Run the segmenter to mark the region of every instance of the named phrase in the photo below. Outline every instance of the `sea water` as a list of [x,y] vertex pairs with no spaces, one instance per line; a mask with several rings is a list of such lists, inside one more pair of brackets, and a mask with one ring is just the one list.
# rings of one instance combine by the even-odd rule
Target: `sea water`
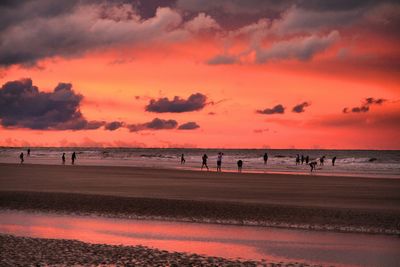
[[[66,153],[66,164],[70,164],[71,154],[75,151],[77,155],[76,165],[124,166],[158,168],[183,169],[200,170],[202,163],[202,154],[207,154],[210,171],[215,171],[218,152],[223,152],[222,171],[237,171],[237,160],[243,160],[243,172],[305,174],[310,174],[310,166],[304,163],[296,166],[296,155],[309,156],[310,161],[318,161],[317,170],[312,173],[316,175],[328,175],[374,177],[400,178],[400,150],[318,150],[284,149],[197,149],[171,148],[86,148],[82,147],[70,148],[31,148],[30,156],[27,156],[27,148],[19,148],[1,147],[0,152],[0,163],[19,163],[19,155],[22,151],[25,156],[25,164],[61,164],[62,153]],[[268,153],[268,162],[264,164],[263,157],[264,153]],[[335,166],[331,166],[333,156],[337,158]],[[181,154],[184,154],[186,162],[181,164]],[[319,160],[324,155],[325,161],[322,167]]]

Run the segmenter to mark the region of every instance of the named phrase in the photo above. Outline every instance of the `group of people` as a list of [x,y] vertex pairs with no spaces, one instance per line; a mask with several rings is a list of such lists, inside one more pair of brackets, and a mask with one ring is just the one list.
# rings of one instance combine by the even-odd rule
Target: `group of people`
[[[314,161],[309,162],[310,160],[308,154],[305,158],[304,155],[301,155],[297,154],[296,159],[296,165],[303,164],[304,162],[310,166],[310,170],[312,173],[315,169],[316,171],[316,167],[318,164],[318,162],[314,160]],[[319,158],[319,164],[320,166],[324,166],[324,165],[326,157],[325,155]],[[337,158],[335,155],[332,159],[332,166],[335,166],[335,163]]]
[[[295,161],[296,165],[301,165],[305,164],[310,166],[310,170],[311,172],[315,171],[318,164],[316,160],[310,162],[310,158],[307,154],[307,156],[297,154]],[[218,151],[217,158],[217,172],[222,172],[222,160],[224,153]],[[209,168],[207,163],[208,159],[207,153],[202,156],[202,162],[201,169],[206,168],[209,172]],[[238,172],[242,172],[243,164],[243,160],[238,160],[237,163]],[[71,155],[71,164],[74,165],[77,158],[75,151]],[[326,157],[325,155],[319,158],[319,165],[323,167]],[[268,159],[268,155],[266,152],[263,156],[264,165],[267,165]],[[20,164],[24,163],[24,154],[25,153],[21,152],[19,157],[20,159]],[[66,162],[66,153],[63,153],[61,159],[64,166]],[[181,154],[181,165],[185,164],[186,160],[184,154]],[[332,166],[334,166],[337,158],[336,156],[332,158]],[[27,156],[30,156],[31,150],[27,148]]]
[[[297,154],[295,162],[296,162],[296,165],[304,164],[304,163],[310,166],[312,173],[315,169],[316,171],[316,166],[318,165],[317,161],[311,161],[310,163],[310,158],[307,154],[307,156]],[[222,158],[224,154],[220,151],[217,155],[217,172],[221,172],[222,170]],[[208,159],[207,153],[202,156],[202,162],[201,169],[202,171],[205,167],[209,172],[209,168],[207,163]],[[237,164],[238,172],[242,172],[243,165],[243,161],[238,159]],[[268,159],[269,158],[267,153],[263,154],[264,165],[267,165]],[[320,166],[323,166],[326,158],[326,156],[325,155],[320,158],[319,157]],[[185,164],[186,162],[184,154],[181,154],[181,164]],[[335,166],[335,163],[337,158],[336,156],[332,158],[332,166]]]
[[[74,165],[75,163],[76,158],[77,160],[76,154],[74,151],[71,155],[71,164]],[[19,156],[20,160],[20,163],[23,164],[24,162],[24,154],[22,151]],[[63,166],[64,164],[65,166],[66,158],[66,153],[63,153],[61,158]],[[31,151],[30,149],[27,149],[27,155],[29,158]]]

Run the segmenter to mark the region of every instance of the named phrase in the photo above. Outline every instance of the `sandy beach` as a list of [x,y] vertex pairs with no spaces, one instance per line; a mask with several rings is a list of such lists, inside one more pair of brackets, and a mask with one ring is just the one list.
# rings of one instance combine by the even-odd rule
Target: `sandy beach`
[[0,207],[11,209],[28,209],[46,211],[94,213],[108,216],[158,218],[229,223],[267,225],[343,231],[356,231],[384,233],[399,233],[400,217],[400,180],[347,177],[328,177],[295,175],[230,173],[224,173],[124,167],[32,165],[0,164]]
[[[194,222],[245,225],[269,226],[302,229],[389,234],[400,234],[400,180],[390,179],[300,175],[233,173],[224,173],[128,167],[37,165],[0,164],[0,210],[22,210],[81,215],[91,215],[122,218],[149,219]],[[44,265],[67,265],[71,264],[88,265],[151,265],[180,266],[184,265],[211,266],[309,266],[305,263],[277,263],[236,261],[219,258],[156,250],[143,247],[129,247],[87,244],[75,241],[16,237],[3,234],[0,239],[3,248],[0,256],[3,264],[10,266],[32,262]],[[46,253],[48,246],[56,248],[52,253]],[[19,248],[18,258],[11,252]],[[37,253],[42,255],[41,259],[34,258]]]

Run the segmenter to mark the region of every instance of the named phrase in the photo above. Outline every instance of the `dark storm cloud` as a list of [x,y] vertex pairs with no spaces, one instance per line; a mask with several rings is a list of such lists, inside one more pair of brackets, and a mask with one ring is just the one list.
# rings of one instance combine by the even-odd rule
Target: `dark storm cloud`
[[343,113],[351,113],[349,112],[358,113],[364,113],[369,111],[371,105],[380,105],[387,101],[386,99],[380,98],[374,99],[376,98],[368,97],[370,98],[365,98],[361,106],[357,107],[349,108],[347,107],[343,109]]
[[9,128],[23,128],[47,130],[51,129],[58,130],[72,130],[97,129],[104,125],[104,122],[98,121],[87,121],[80,112],[80,103],[83,98],[83,96],[74,92],[70,83],[59,83],[53,92],[48,93],[39,91],[38,87],[33,86],[31,78],[22,80],[6,82],[0,89],[0,112],[1,126]]
[[115,121],[107,123],[104,125],[104,129],[106,130],[113,131],[118,129],[124,126],[124,123],[119,121]]
[[167,113],[165,112],[178,113],[187,112],[200,110],[204,108],[206,104],[207,97],[201,93],[191,94],[188,99],[183,99],[176,95],[171,101],[167,98],[160,98],[156,100],[154,99],[150,100],[150,102],[145,108],[146,111],[160,113]]
[[56,56],[69,57],[79,56],[92,49],[103,49],[113,45],[126,44],[135,44],[145,42],[151,42],[155,40],[171,41],[182,39],[187,32],[176,32],[182,25],[182,16],[176,11],[169,8],[157,8],[154,15],[150,20],[142,17],[137,8],[137,0],[130,3],[123,1],[64,1],[38,0],[36,1],[26,1],[20,4],[10,5],[0,9],[0,66],[6,67],[15,64],[34,65],[39,60]]
[[181,124],[178,128],[178,130],[193,130],[201,127],[195,122],[186,122],[188,123]]
[[284,108],[283,105],[279,104],[274,107],[272,108],[267,108],[263,110],[258,110],[256,111],[257,113],[270,115],[275,114],[283,114],[285,110],[285,106]]
[[280,1],[274,0],[221,0],[217,1],[213,0],[177,0],[177,7],[190,11],[209,11],[218,10],[225,13],[241,14],[246,13],[253,14],[261,13],[268,14],[272,14],[275,12],[282,12],[290,7],[295,6],[306,9],[321,11],[337,11],[350,10],[369,7],[378,3],[387,2],[397,2],[394,0],[383,1],[369,0],[309,0],[305,1],[301,0],[284,0]]
[[[271,60],[284,60],[294,58],[302,60],[309,60],[316,54],[330,47],[337,39],[325,40],[323,36],[312,40],[304,38],[296,43],[285,37],[299,33],[304,37],[313,34],[327,33],[336,31],[341,32],[342,27],[360,27],[359,21],[364,21],[363,29],[367,28],[397,40],[400,36],[398,29],[400,25],[398,1],[347,0],[312,0],[308,1],[298,0],[279,1],[275,0],[108,0],[77,0],[63,1],[41,0],[11,1],[0,1],[0,66],[7,67],[16,64],[31,66],[44,59],[58,56],[66,58],[79,56],[94,49],[104,49],[118,45],[131,45],[161,41],[178,42],[193,34],[197,34],[205,29],[214,29],[218,36],[231,36],[235,30],[248,27],[262,19],[268,22],[256,32],[250,35],[251,43],[245,50],[256,54],[257,63],[265,63]],[[220,54],[210,59],[207,63],[212,65],[241,63],[240,58],[227,54]],[[272,47],[266,48],[261,45],[270,35],[279,37]],[[258,44],[253,40],[259,37]]]
[[136,132],[144,130],[156,130],[171,129],[175,129],[178,125],[177,121],[173,120],[167,120],[156,118],[151,121],[146,123],[140,124],[135,124],[127,125],[127,128],[132,132]]
[[303,103],[297,105],[293,107],[292,112],[299,113],[301,113],[305,111],[305,107],[311,106],[309,105],[311,104],[307,102],[303,102]]

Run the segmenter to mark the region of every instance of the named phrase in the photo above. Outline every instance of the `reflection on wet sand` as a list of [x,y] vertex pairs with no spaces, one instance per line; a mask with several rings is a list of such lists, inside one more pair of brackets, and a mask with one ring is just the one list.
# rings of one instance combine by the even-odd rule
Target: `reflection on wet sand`
[[397,252],[400,247],[400,240],[392,236],[388,236],[301,231],[255,227],[233,226],[204,224],[130,220],[93,217],[64,216],[49,214],[36,214],[23,212],[3,211],[0,215],[0,232],[13,235],[47,238],[68,239],[74,239],[90,243],[102,243],[114,245],[143,245],[164,250],[202,254],[227,258],[262,259],[277,261],[300,261],[346,266],[395,266],[396,262],[400,262],[400,256]]

